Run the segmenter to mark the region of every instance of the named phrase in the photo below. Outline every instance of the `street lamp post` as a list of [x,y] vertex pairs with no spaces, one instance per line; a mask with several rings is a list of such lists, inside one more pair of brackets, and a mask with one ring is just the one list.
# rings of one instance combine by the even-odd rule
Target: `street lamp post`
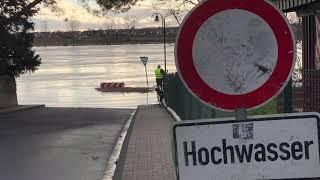
[[159,22],[160,20],[159,21],[159,16],[160,16],[162,21],[163,37],[164,53],[164,60],[165,76],[167,72],[166,63],[166,28],[165,19],[163,15],[159,13],[154,13],[152,16],[152,17],[155,16],[155,20],[153,21]]

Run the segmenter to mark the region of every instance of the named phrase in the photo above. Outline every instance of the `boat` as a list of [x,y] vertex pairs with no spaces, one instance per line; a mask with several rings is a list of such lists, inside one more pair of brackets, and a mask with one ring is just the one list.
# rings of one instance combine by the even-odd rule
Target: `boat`
[[134,92],[141,93],[145,93],[149,92],[154,91],[154,88],[142,87],[127,87],[126,88],[125,83],[121,82],[122,83],[112,82],[102,82],[101,84],[100,82],[100,87],[94,89],[98,90],[96,91],[105,92],[114,92],[129,93]]

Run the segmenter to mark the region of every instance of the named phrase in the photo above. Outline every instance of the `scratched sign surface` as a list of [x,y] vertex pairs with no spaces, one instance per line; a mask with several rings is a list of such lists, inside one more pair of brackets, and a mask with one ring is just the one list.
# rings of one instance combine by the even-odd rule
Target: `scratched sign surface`
[[183,82],[191,93],[204,102],[219,109],[232,111],[240,108],[251,109],[256,108],[265,104],[282,91],[290,78],[294,64],[295,54],[295,44],[293,34],[286,18],[281,11],[268,1],[246,0],[230,0],[226,1],[212,0],[204,0],[193,9],[186,17],[181,25],[178,37],[175,46],[175,59],[178,72]]
[[229,10],[223,11],[212,16],[201,26],[197,33],[193,46],[193,60],[197,71],[200,76],[210,87],[215,89],[220,92],[232,95],[249,93],[261,87],[270,77],[277,63],[278,49],[275,36],[269,25],[260,17],[248,11],[239,10]]

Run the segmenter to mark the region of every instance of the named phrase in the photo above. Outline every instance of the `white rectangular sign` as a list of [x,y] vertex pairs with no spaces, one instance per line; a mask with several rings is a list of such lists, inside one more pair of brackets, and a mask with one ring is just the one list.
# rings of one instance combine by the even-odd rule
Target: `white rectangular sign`
[[175,161],[177,168],[177,172],[178,180],[245,180],[268,179],[292,179],[320,177],[319,135],[318,128],[320,117],[318,113],[305,113],[301,114],[287,114],[281,115],[249,117],[247,121],[237,121],[229,120],[219,121],[215,120],[201,121],[188,121],[175,124],[173,130],[175,153]]

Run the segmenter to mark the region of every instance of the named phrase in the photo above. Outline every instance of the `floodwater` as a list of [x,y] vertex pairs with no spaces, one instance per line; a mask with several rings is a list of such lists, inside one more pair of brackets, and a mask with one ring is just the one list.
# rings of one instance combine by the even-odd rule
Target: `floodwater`
[[[93,108],[97,107],[108,108],[135,108],[139,105],[144,104],[155,104],[157,100],[155,92],[148,93],[119,93],[99,92],[94,89],[102,82],[124,82],[127,87],[147,87],[144,67],[140,60],[140,56],[148,56],[149,60],[147,66],[150,87],[155,86],[154,70],[158,64],[164,65],[163,44],[138,44],[136,45],[119,45],[97,46],[86,46],[35,47],[36,52],[42,57],[42,63],[38,70],[34,73],[23,75],[17,79],[17,91],[19,104],[44,104],[50,107],[86,107]],[[168,45],[167,52],[167,70],[170,72],[175,72],[174,57],[174,45]]]

